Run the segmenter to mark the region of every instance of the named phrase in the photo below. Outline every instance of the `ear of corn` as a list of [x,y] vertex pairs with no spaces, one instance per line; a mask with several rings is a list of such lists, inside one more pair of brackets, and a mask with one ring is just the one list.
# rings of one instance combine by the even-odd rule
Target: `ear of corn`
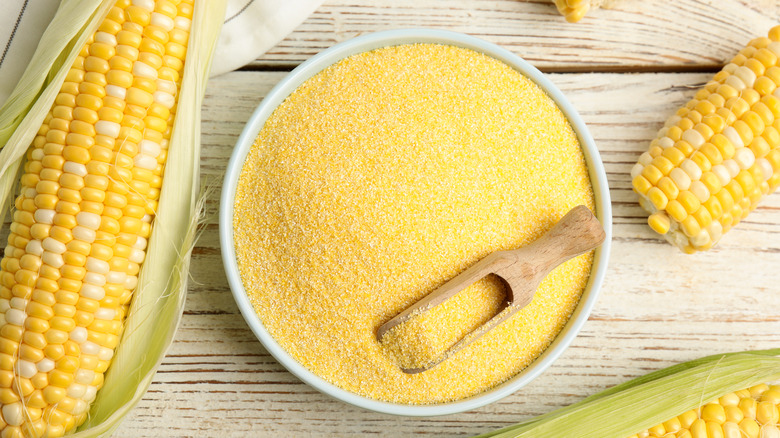
[[[659,424],[670,430],[659,436],[695,438],[716,437],[730,438],[735,435],[725,435],[727,429],[732,430],[734,426],[722,426],[740,416],[730,408],[724,420],[717,407],[706,407],[713,401],[725,409],[734,403],[734,394],[747,409],[741,413],[745,416],[737,425],[747,418],[755,419],[757,423],[777,421],[777,387],[767,387],[761,383],[780,379],[780,349],[723,354],[690,361],[648,374],[589,397],[575,404],[498,431],[484,434],[477,437],[524,438],[607,438],[646,437],[660,432]],[[742,427],[749,432],[756,429],[751,422],[745,421]],[[718,429],[709,423],[717,423],[725,433],[718,436]],[[748,433],[739,437],[775,436],[771,435],[752,435]],[[711,435],[701,434],[702,420],[705,432],[711,431]],[[771,426],[760,429],[772,434]],[[764,411],[759,418],[759,404]]]
[[640,203],[650,214],[648,221],[650,227],[687,253],[709,249],[730,229],[747,216],[765,195],[773,192],[780,183],[780,62],[780,25],[769,32],[769,36],[755,39],[735,57],[684,106],[668,119],[647,152],[643,153],[631,172],[633,188],[640,196]]
[[656,438],[665,437],[694,438],[765,438],[780,437],[780,430],[777,425],[780,416],[778,409],[780,402],[780,386],[769,386],[764,383],[755,386],[726,394],[711,402],[685,412],[666,421],[633,435],[628,438]]
[[[181,312],[197,204],[199,113],[209,62],[224,11],[225,2],[183,0],[179,1],[123,0],[96,5],[89,30],[70,44],[85,42],[64,72],[51,71],[56,78],[40,97],[52,96],[51,101],[37,102],[21,122],[3,108],[0,127],[19,125],[0,155],[6,163],[19,162],[18,150],[24,147],[22,128],[38,119],[44,119],[27,155],[8,242],[0,267],[0,432],[2,436],[61,436],[85,421],[89,413],[88,429],[76,436],[95,436],[113,431],[124,414],[140,399],[170,341]],[[162,185],[163,167],[167,157],[178,161],[164,173],[175,182]],[[113,366],[121,369],[104,377],[121,337],[122,342]],[[124,318],[136,289],[127,331],[123,334]],[[111,391],[101,392],[96,406],[89,408],[104,383]],[[3,181],[16,169],[7,165],[2,170]],[[185,81],[179,92],[186,53],[188,58]],[[198,32],[195,42],[187,40],[191,28]],[[77,3],[65,1],[58,14]],[[139,268],[145,257],[152,266]],[[155,230],[150,225],[156,214]]]
[[589,11],[600,7],[609,8],[615,0],[554,0],[556,6],[559,12],[570,22],[579,22]]
[[577,22],[583,18],[591,8],[591,0],[554,0],[558,11],[570,22]]

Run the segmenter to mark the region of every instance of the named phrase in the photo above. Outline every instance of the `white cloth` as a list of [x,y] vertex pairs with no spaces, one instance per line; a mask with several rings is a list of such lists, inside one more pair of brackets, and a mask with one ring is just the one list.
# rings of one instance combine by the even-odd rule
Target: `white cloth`
[[212,66],[212,77],[241,67],[252,61],[273,47],[292,31],[321,4],[323,0],[229,0],[226,15],[226,20],[221,32]]
[[[212,67],[212,77],[241,67],[254,60],[278,43],[296,27],[321,4],[323,0],[228,0],[225,22],[218,43]],[[59,4],[59,0],[0,0],[0,106],[5,101],[29,62],[43,32],[55,13]]]
[[0,6],[0,106],[5,101],[26,68],[46,27],[53,17],[59,3],[59,0],[2,0]]

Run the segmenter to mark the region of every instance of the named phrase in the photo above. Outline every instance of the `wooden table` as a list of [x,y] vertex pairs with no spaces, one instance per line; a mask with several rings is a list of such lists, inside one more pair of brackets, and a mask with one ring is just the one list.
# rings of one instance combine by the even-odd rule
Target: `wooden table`
[[374,413],[331,399],[299,381],[278,364],[251,334],[232,299],[221,264],[217,224],[218,190],[208,198],[209,221],[193,255],[192,278],[187,305],[179,331],[146,396],[115,433],[119,437],[372,436],[399,437],[417,435],[467,436],[498,428],[575,402],[591,394],[656,369],[712,353],[780,347],[780,193],[767,197],[746,221],[726,235],[717,248],[705,254],[685,255],[653,235],[630,187],[629,170],[665,119],[746,43],[780,21],[779,0],[618,0],[614,9],[593,11],[580,23],[571,25],[558,16],[550,0],[328,0],[286,39],[247,68],[211,80],[203,110],[203,177],[218,187],[232,148],[246,120],[271,87],[300,62],[342,40],[377,30],[414,27],[446,29],[471,34],[508,48],[543,70],[560,87],[582,114],[598,144],[609,177],[614,213],[612,257],[600,299],[578,338],[551,368],[531,384],[499,402],[471,412],[435,418],[404,418]]

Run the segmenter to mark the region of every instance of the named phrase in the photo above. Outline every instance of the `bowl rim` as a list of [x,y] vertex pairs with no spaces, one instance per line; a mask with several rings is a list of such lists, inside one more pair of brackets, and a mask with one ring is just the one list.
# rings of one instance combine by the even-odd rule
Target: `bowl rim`
[[[611,204],[607,176],[596,145],[580,115],[559,89],[540,71],[515,54],[494,44],[469,35],[451,31],[427,29],[397,29],[366,34],[337,44],[321,52],[299,65],[273,87],[251,115],[236,143],[225,174],[220,202],[219,231],[223,263],[230,288],[241,313],[249,327],[271,355],[296,377],[319,391],[349,404],[376,412],[406,416],[435,416],[452,414],[472,410],[494,402],[513,393],[533,380],[548,368],[572,342],[588,318],[600,292],[609,258],[612,230]],[[505,63],[529,78],[552,98],[565,115],[577,135],[584,153],[593,190],[597,216],[606,232],[606,241],[596,250],[590,276],[579,303],[567,322],[551,344],[528,366],[506,381],[493,388],[467,398],[451,402],[427,405],[400,404],[372,399],[347,391],[325,380],[303,366],[281,347],[264,326],[255,311],[243,286],[236,258],[233,236],[233,208],[238,180],[247,155],[258,133],[274,110],[301,84],[324,69],[345,57],[383,47],[414,43],[436,43],[472,49]]]

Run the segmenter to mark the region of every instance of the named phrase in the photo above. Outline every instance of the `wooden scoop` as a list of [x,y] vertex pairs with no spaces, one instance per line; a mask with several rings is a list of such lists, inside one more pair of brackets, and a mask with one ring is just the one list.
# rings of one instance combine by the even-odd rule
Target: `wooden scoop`
[[543,279],[556,267],[567,260],[596,248],[604,241],[606,235],[601,225],[587,207],[580,205],[570,211],[546,233],[535,241],[519,249],[493,252],[379,327],[376,335],[379,340],[392,328],[435,307],[475,282],[490,274],[494,274],[503,280],[507,287],[506,306],[488,321],[462,338],[432,362],[421,368],[402,369],[404,373],[412,374],[421,372],[433,367],[468,345],[513,315],[532,301],[534,293]]

